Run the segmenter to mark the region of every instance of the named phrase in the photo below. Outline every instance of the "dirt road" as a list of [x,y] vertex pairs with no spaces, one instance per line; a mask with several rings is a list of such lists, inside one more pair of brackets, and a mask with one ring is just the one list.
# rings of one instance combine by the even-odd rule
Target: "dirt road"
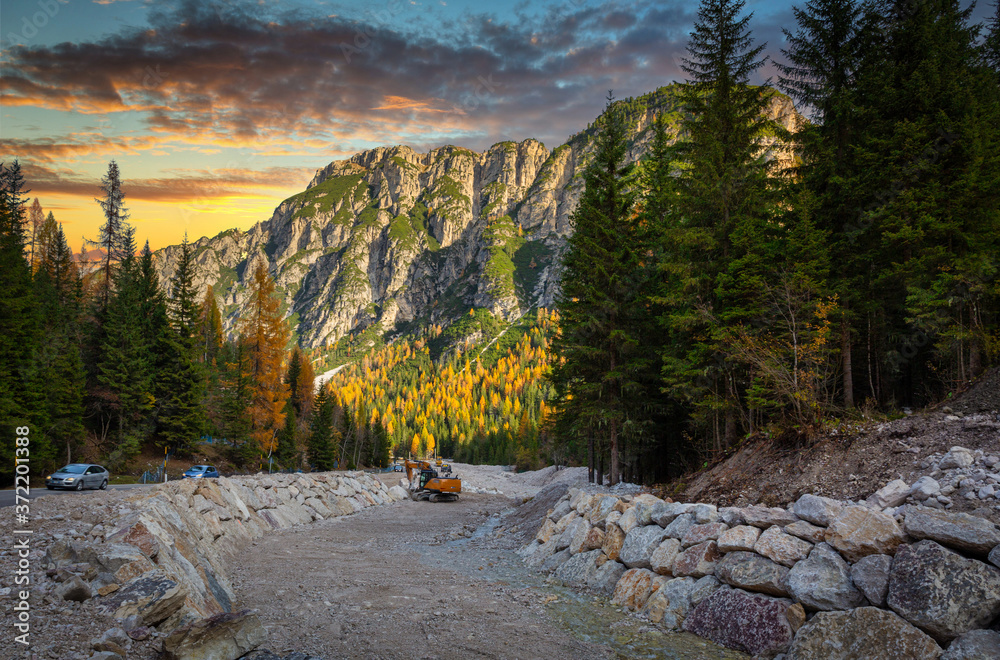
[[242,601],[239,606],[257,609],[269,633],[267,647],[279,656],[298,651],[326,658],[400,659],[543,658],[725,658],[744,657],[688,635],[666,635],[596,599],[547,584],[526,569],[513,552],[517,540],[492,533],[499,512],[511,506],[509,499],[479,494],[464,494],[459,502],[447,504],[403,501],[263,537],[233,561],[234,586]]

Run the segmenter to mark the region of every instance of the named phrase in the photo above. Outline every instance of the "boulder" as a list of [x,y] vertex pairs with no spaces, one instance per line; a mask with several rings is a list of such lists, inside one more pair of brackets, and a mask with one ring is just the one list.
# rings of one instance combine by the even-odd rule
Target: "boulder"
[[625,541],[626,535],[618,525],[614,523],[610,523],[606,525],[604,540],[601,550],[612,560],[618,560],[620,553]]
[[937,495],[941,489],[940,484],[933,478],[929,476],[924,476],[915,481],[910,490],[910,496],[917,500],[922,502],[933,496]]
[[720,588],[721,582],[714,576],[708,575],[696,580],[694,587],[689,596],[692,607],[696,606],[703,600]]
[[689,528],[682,538],[681,542],[684,547],[689,547],[710,540],[717,540],[722,533],[728,529],[727,524],[720,522],[711,522],[713,523],[697,524]]
[[780,508],[771,508],[759,506],[750,506],[742,509],[741,513],[745,523],[754,526],[765,529],[775,525],[780,526],[788,525],[798,520],[798,517],[793,513]]
[[669,579],[663,577],[659,577],[655,580],[662,581],[658,588],[654,591],[640,611],[644,615],[652,622],[661,624],[665,628],[669,630],[679,630],[691,608],[690,595],[695,587],[696,581],[689,577]]
[[77,602],[82,602],[93,597],[93,592],[89,584],[78,576],[74,575],[58,586],[55,592],[57,597],[63,600],[67,600]]
[[788,573],[787,584],[792,596],[807,608],[814,610],[843,610],[855,608],[862,604],[864,596],[854,585],[851,578],[851,568],[835,550],[826,543],[822,543],[813,547],[807,558],[795,564]]
[[848,560],[853,563],[865,556],[873,554],[895,554],[896,549],[904,539],[904,533],[892,517],[864,506],[846,506],[827,529],[826,541]]
[[627,533],[618,559],[629,568],[643,568],[647,569],[651,568],[650,558],[665,537],[665,530],[657,525],[650,525],[642,527],[636,527]]
[[714,574],[717,579],[726,584],[749,591],[758,592],[776,596],[789,596],[786,582],[789,569],[755,553],[743,551],[737,551],[726,554],[716,565]]
[[[787,649],[796,630],[789,618],[789,610],[797,607],[790,600],[775,598],[760,594],[753,594],[724,585],[697,605],[684,620],[683,629],[727,647],[762,657],[769,658]],[[793,614],[793,618],[798,622],[799,617]]]
[[996,567],[1000,568],[1000,544],[991,550],[988,556],[988,561]]
[[787,533],[814,544],[823,542],[825,539],[826,529],[801,520],[784,527],[783,530]]
[[677,556],[681,549],[681,543],[676,539],[669,538],[663,540],[650,556],[650,568],[656,573],[660,575],[672,575],[673,566]]
[[652,582],[657,575],[648,569],[634,568],[626,571],[617,582],[612,597],[611,602],[616,605],[624,606],[634,611],[643,607],[651,594]]
[[[591,533],[592,527],[586,518],[581,517],[570,527],[564,532],[564,535],[572,533],[568,547],[572,555],[592,549],[585,546],[592,541]],[[601,533],[601,540],[603,543],[603,533]],[[599,543],[596,547],[600,547]]]
[[742,525],[744,521],[742,515],[742,509],[738,507],[723,507],[718,510],[720,520],[731,527]]
[[574,588],[585,588],[595,577],[599,565],[605,563],[607,559],[600,550],[592,550],[574,555],[556,569],[554,577],[566,586]]
[[950,547],[980,556],[985,556],[1000,543],[1000,532],[994,524],[986,519],[964,513],[939,510],[925,507],[907,507],[904,514],[903,530],[914,539],[929,539]]
[[1000,614],[1000,569],[973,559],[967,559],[931,540],[924,540],[912,545],[901,546],[891,566],[887,603],[889,607],[905,619],[941,641],[948,641],[972,629],[984,627]]
[[552,538],[555,528],[555,523],[550,519],[546,518],[536,533],[535,539],[542,543],[548,542]]
[[409,497],[407,490],[398,485],[390,487],[389,491],[390,495],[396,500],[403,500]]
[[1000,631],[980,629],[967,632],[955,639],[948,647],[945,653],[941,656],[941,660],[995,660],[1000,657]]
[[603,564],[599,565],[593,577],[587,586],[590,589],[606,596],[612,596],[615,590],[617,584],[627,569],[624,565],[616,561],[605,561]]
[[721,533],[717,541],[718,546],[721,552],[752,551],[755,544],[761,533],[761,528],[747,525],[739,525]]
[[105,544],[112,544],[122,543],[136,547],[142,554],[151,559],[155,559],[159,552],[159,542],[147,526],[144,521],[140,520],[130,525],[121,527],[105,537]]
[[266,638],[266,632],[257,615],[249,611],[245,610],[239,612],[219,614],[184,625],[170,633],[163,642],[164,656],[166,660],[235,660],[248,653],[264,642]]
[[664,528],[665,536],[678,539],[681,539],[690,528],[696,524],[693,514],[687,513],[678,516]]
[[773,526],[766,529],[758,539],[754,546],[754,551],[782,565],[791,566],[796,562],[807,557],[813,546],[811,543],[785,533],[779,526]]
[[589,530],[590,526],[586,519],[576,516],[567,524],[557,540],[556,549],[560,550],[571,547],[576,538],[580,543]]
[[587,517],[590,524],[603,529],[608,515],[613,512],[623,507],[619,498],[611,495],[598,495],[594,499]]
[[557,502],[552,511],[549,515],[549,519],[557,522],[571,512],[572,508],[570,505],[568,498],[564,498]]
[[719,518],[719,514],[715,505],[703,503],[697,503],[692,505],[690,512],[695,518],[696,524],[704,524],[715,523]]
[[787,656],[788,660],[859,660],[869,658],[883,660],[932,660],[940,656],[941,650],[934,640],[893,613],[873,607],[863,607],[847,611],[819,612],[797,632]]
[[111,594],[102,598],[98,606],[98,611],[123,619],[133,614],[141,617],[144,625],[153,626],[167,619],[183,606],[187,597],[187,590],[161,570],[148,572],[133,579]]
[[621,528],[623,532],[627,534],[634,528],[638,526],[637,514],[634,505],[626,510],[616,524]]
[[942,458],[937,469],[942,470],[958,468],[964,468],[970,466],[976,461],[973,452],[963,447],[955,446],[950,449]]
[[715,541],[707,541],[691,547],[679,554],[675,560],[672,571],[674,576],[681,577],[688,576],[697,578],[707,575],[713,574],[716,562],[722,557]]
[[793,512],[801,519],[820,526],[826,527],[838,516],[843,507],[842,503],[829,498],[806,493],[798,499],[793,506]]
[[897,479],[888,483],[887,485],[875,492],[872,496],[868,498],[868,502],[881,509],[896,507],[903,503],[910,494],[911,486],[901,479]]
[[650,513],[651,520],[662,527],[666,527],[668,525],[679,516],[691,512],[693,505],[686,503],[668,502],[660,502],[652,507]]
[[554,571],[565,562],[569,560],[572,556],[567,548],[551,554],[542,561],[539,568],[544,572],[552,572]]
[[868,600],[871,604],[880,607],[884,607],[888,588],[892,557],[885,555],[869,555],[856,562],[851,568],[851,579],[855,586]]

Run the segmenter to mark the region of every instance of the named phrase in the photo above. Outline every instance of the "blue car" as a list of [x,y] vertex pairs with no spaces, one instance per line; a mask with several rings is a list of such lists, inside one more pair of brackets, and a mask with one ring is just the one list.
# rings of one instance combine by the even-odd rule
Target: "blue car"
[[182,479],[189,478],[216,478],[220,476],[215,467],[207,465],[194,465],[182,474]]

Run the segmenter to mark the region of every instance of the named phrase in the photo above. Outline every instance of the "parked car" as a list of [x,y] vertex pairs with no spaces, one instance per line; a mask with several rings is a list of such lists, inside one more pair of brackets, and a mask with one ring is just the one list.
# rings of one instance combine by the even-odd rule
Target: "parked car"
[[403,466],[400,464],[395,464],[393,467],[393,471],[396,472],[403,472],[404,470]]
[[220,476],[218,472],[214,466],[204,465],[194,465],[182,474],[182,479],[189,478],[216,478]]
[[46,478],[46,488],[51,489],[69,489],[82,490],[86,488],[98,488],[103,490],[107,488],[111,474],[102,466],[95,464],[70,464],[61,468]]

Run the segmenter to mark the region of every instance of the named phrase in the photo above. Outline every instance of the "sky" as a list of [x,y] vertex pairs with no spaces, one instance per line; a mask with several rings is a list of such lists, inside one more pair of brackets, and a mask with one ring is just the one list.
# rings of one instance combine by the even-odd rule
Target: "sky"
[[[32,196],[62,224],[72,248],[79,250],[84,238],[95,238],[103,219],[95,198],[110,159],[117,160],[138,241],[148,240],[153,249],[237,227],[244,229],[269,218],[280,201],[304,189],[318,168],[375,146],[404,144],[422,152],[448,143],[482,151],[498,141],[537,138],[553,149],[600,114],[609,88],[620,98],[636,96],[685,78],[680,66],[698,3],[681,0],[562,0],[554,2],[443,0],[371,0],[364,2],[241,0],[4,0],[0,5],[0,161],[20,160]],[[790,2],[748,0],[754,38],[780,59],[781,27],[794,27]]]

